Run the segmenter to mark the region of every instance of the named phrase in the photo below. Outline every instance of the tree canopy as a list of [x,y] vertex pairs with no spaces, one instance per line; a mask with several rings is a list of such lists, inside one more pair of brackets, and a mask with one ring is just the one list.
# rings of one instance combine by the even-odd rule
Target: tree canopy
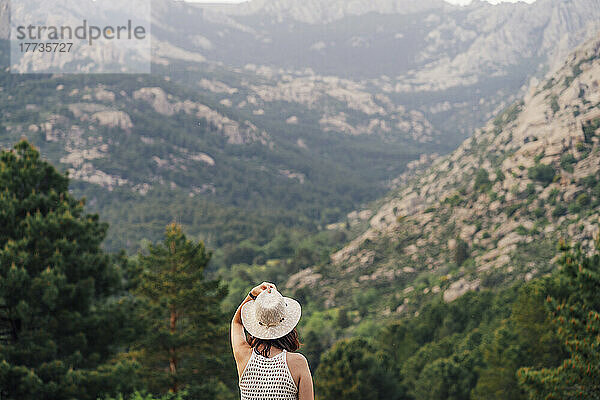
[[328,352],[324,353],[315,375],[315,382],[319,398],[328,399],[368,400],[391,399],[405,399],[403,393],[385,360],[384,354],[378,353],[376,348],[366,340],[361,338],[339,341]]
[[84,201],[72,197],[68,191],[69,180],[41,158],[39,152],[25,141],[20,141],[12,150],[0,152],[0,396],[4,399],[95,399],[107,382],[111,381],[111,390],[126,390],[131,381],[126,378],[134,366],[124,364],[108,366],[110,359],[118,351],[121,339],[127,339],[126,335],[116,337],[111,333],[125,325],[124,315],[118,311],[122,304],[114,301],[121,289],[120,269],[100,247],[108,226],[100,222],[98,216],[85,214]]
[[[554,296],[548,296],[547,300],[558,335],[563,340],[569,355],[562,364],[554,368],[522,368],[519,372],[520,381],[527,390],[531,400],[574,399],[600,399],[600,297],[597,292],[600,287],[600,256],[599,252],[587,257],[578,246],[572,249],[562,242],[563,255],[560,260],[561,269],[559,273],[560,283],[563,290]],[[597,248],[600,249],[600,238],[597,242]]]

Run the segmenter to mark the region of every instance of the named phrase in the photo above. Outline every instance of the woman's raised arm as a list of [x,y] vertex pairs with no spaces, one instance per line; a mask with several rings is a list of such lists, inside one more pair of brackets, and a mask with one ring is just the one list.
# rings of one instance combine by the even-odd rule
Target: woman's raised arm
[[245,366],[250,354],[250,347],[246,340],[244,329],[241,318],[241,310],[243,305],[252,299],[250,294],[255,297],[259,295],[264,290],[272,288],[276,289],[276,285],[264,281],[263,283],[253,288],[237,309],[233,317],[231,324],[231,343],[235,359],[238,366],[238,372],[244,369],[239,367],[243,364]]

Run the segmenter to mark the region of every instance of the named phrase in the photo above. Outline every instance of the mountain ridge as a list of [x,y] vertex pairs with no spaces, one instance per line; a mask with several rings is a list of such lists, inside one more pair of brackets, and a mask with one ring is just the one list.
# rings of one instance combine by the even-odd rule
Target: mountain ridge
[[357,0],[345,1],[341,0],[325,2],[321,0],[254,0],[239,4],[239,6],[218,8],[211,8],[232,15],[245,15],[263,13],[273,16],[279,20],[290,18],[297,21],[312,24],[332,22],[348,16],[358,16],[374,12],[385,14],[407,14],[421,12],[436,9],[452,9],[456,7],[442,0],[424,0],[420,1],[406,0]]
[[[271,75],[255,76],[256,81],[269,80],[258,89],[272,98],[280,92],[279,82],[290,76],[296,77],[291,88],[311,95],[313,80],[338,79],[351,82],[372,95],[384,95],[396,107],[422,114],[413,133],[430,141],[437,135],[447,136],[450,150],[496,111],[523,94],[532,77],[540,78],[548,71],[554,70],[570,50],[600,28],[600,5],[594,0],[575,0],[571,1],[541,0],[532,4],[523,3],[492,5],[486,2],[474,2],[467,7],[452,6],[441,1],[413,2],[398,0],[369,3],[364,10],[378,10],[389,14],[372,12],[358,15],[345,15],[331,22],[312,25],[282,16],[282,21],[268,13],[256,12],[234,13],[236,9],[252,5],[227,7],[226,11],[167,0],[153,2],[153,70],[194,70],[198,81],[209,78],[203,71],[221,68],[261,75],[264,70]],[[384,135],[395,121],[371,121],[363,125],[328,104],[317,124],[339,132],[373,132]],[[272,6],[284,10],[305,9],[301,2],[281,0],[273,3],[254,3],[254,7]],[[318,14],[332,6],[320,0],[313,0]],[[363,9],[365,1],[349,2],[342,8]],[[415,121],[398,121],[403,131]],[[0,0],[0,19],[7,4],[7,0]],[[225,81],[226,85],[242,91],[241,87]],[[413,8],[399,11],[406,3]],[[251,112],[269,112],[258,107]],[[419,134],[425,125],[425,134]]]

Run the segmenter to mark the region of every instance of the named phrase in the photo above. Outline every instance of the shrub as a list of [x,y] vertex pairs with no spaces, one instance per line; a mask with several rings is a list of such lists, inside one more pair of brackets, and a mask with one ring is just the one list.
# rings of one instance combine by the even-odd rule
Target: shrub
[[489,188],[491,184],[487,170],[481,168],[477,171],[475,179],[474,188],[477,191],[484,191],[488,189]]
[[594,188],[598,182],[598,179],[595,174],[591,174],[593,175],[589,175],[581,179],[581,183],[588,187],[589,188]]
[[556,205],[556,206],[552,213],[552,216],[556,218],[566,215],[568,210],[567,209],[563,204],[560,203]]
[[585,193],[581,193],[576,199],[576,204],[580,206],[580,207],[584,207],[590,204],[590,200],[589,196]]
[[570,205],[569,203],[568,209],[567,207],[569,213],[572,214],[578,214],[581,210],[582,207],[579,204],[575,203],[571,203]]
[[528,175],[530,179],[537,181],[547,186],[549,184],[553,181],[556,174],[555,168],[551,165],[542,164],[538,164],[528,169]]
[[543,207],[539,207],[534,210],[534,216],[539,219],[545,216],[545,210]]
[[501,182],[505,180],[505,176],[503,172],[499,169],[498,169],[494,172],[496,172],[496,181]]
[[521,208],[521,204],[520,203],[516,203],[509,206],[505,209],[505,211],[508,217],[509,217],[513,216],[518,209]]
[[468,244],[464,241],[460,239],[457,239],[456,247],[454,251],[453,257],[455,262],[458,266],[461,266],[469,257],[469,248]]
[[578,142],[576,145],[576,150],[579,152],[583,152],[587,150],[588,150],[588,145],[582,142]]
[[568,172],[573,172],[573,165],[577,163],[577,160],[573,154],[569,153],[567,153],[562,156],[560,160],[560,165],[562,169]]
[[529,183],[526,187],[525,192],[524,190],[523,195],[526,199],[527,197],[532,203],[535,198],[536,191],[535,186],[534,184]]
[[583,125],[583,131],[586,144],[587,143],[591,143],[596,131],[600,126],[600,118],[597,118]]
[[552,88],[554,86],[555,82],[554,78],[551,78],[551,79],[547,81],[543,88],[543,90],[547,90]]
[[454,196],[448,197],[444,200],[444,203],[449,205],[452,206],[458,206],[462,201],[462,199],[460,195],[459,194],[455,194]]
[[557,188],[553,188],[555,189],[552,189],[548,197],[548,203],[551,205],[555,205],[560,192]]
[[520,225],[516,228],[515,232],[520,235],[523,236],[525,236],[529,234],[529,231],[523,225]]
[[551,108],[554,114],[555,114],[560,110],[560,106],[558,102],[558,98],[555,94],[551,99]]

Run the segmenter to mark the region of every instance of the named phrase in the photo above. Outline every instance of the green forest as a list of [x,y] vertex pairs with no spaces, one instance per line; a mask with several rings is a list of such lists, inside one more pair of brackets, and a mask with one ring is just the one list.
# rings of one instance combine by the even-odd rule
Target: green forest
[[[284,231],[298,238],[306,238],[343,219],[347,213],[385,194],[388,190],[387,181],[404,171],[406,164],[425,152],[439,151],[438,147],[409,142],[387,143],[367,137],[354,137],[324,132],[318,126],[318,116],[313,109],[309,120],[317,120],[315,124],[290,126],[274,118],[258,120],[242,111],[226,109],[210,92],[193,90],[190,86],[155,75],[146,76],[110,75],[58,76],[38,75],[25,77],[0,71],[0,106],[2,117],[0,123],[0,146],[7,148],[22,136],[38,147],[39,151],[62,172],[70,168],[65,145],[72,151],[85,151],[103,144],[109,148],[101,157],[84,160],[92,168],[126,180],[128,185],[108,187],[81,179],[73,179],[71,188],[74,194],[88,197],[87,208],[92,212],[99,213],[110,225],[102,247],[113,252],[123,249],[133,253],[161,237],[165,225],[176,219],[192,237],[203,240],[214,249],[213,266],[224,266],[280,257],[272,252]],[[134,93],[145,88],[158,88],[176,101],[190,101],[205,105],[233,121],[248,121],[270,134],[267,143],[255,142],[231,145],[220,129],[203,118],[181,112],[168,116],[156,112],[150,104],[136,99]],[[110,112],[123,111],[131,118],[131,129],[101,125],[85,112],[86,106]],[[195,153],[209,154],[215,165],[189,159]],[[95,97],[99,90],[118,94],[114,100],[99,100]],[[51,120],[54,139],[42,128]],[[302,178],[287,177],[281,171],[292,171]],[[296,146],[300,137],[307,148]]]
[[[213,255],[203,242],[189,239],[179,223],[165,225],[162,239],[149,243],[134,256],[121,252],[108,252],[101,247],[109,227],[100,216],[86,212],[85,201],[69,192],[69,179],[41,157],[39,151],[25,140],[0,153],[0,398],[17,400],[74,399],[237,399],[237,374],[229,346],[228,325],[234,310],[251,281],[215,280],[205,271]],[[328,338],[319,336],[319,329],[302,326],[300,331],[303,348],[314,374],[316,395],[319,400],[350,399],[533,399],[600,399],[600,278],[600,241],[594,254],[583,254],[578,245],[562,241],[556,245],[560,268],[552,273],[509,288],[471,292],[450,303],[437,300],[423,306],[416,316],[382,323],[371,334]],[[343,310],[338,309],[331,323],[343,331],[351,322]],[[317,236],[305,246],[322,246],[325,251],[335,239]],[[270,265],[272,271],[285,265]]]

